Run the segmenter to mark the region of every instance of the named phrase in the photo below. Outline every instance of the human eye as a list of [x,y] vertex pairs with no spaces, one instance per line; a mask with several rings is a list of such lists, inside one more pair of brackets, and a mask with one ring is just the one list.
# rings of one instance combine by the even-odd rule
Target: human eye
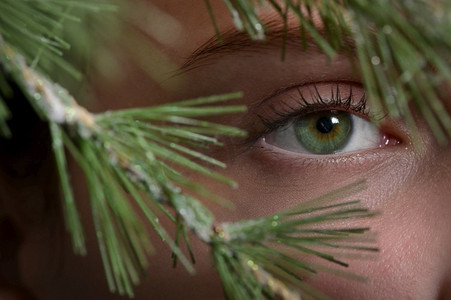
[[278,104],[270,105],[272,117],[259,116],[266,129],[260,140],[261,145],[276,151],[287,151],[298,154],[309,155],[328,155],[343,154],[395,145],[399,143],[397,139],[382,130],[369,120],[376,115],[371,113],[368,108],[366,96],[362,88],[350,83],[324,83],[320,84],[311,84],[292,88],[278,95]]

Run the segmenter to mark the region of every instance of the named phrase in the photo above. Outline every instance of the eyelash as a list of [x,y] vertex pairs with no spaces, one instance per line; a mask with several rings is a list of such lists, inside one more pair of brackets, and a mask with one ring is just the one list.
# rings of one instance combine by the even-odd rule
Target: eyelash
[[322,96],[318,89],[317,84],[312,84],[315,91],[310,102],[303,94],[300,88],[297,88],[299,96],[295,99],[296,103],[294,107],[284,102],[280,103],[286,109],[275,108],[274,105],[270,105],[269,107],[275,117],[269,117],[259,114],[257,115],[266,129],[262,132],[262,136],[270,133],[289,124],[293,119],[317,112],[331,110],[341,110],[353,113],[369,118],[369,112],[367,106],[367,97],[365,92],[356,103],[353,103],[352,85],[349,85],[350,91],[348,97],[341,97],[340,84],[336,83],[335,87],[331,87],[330,96],[329,98]]

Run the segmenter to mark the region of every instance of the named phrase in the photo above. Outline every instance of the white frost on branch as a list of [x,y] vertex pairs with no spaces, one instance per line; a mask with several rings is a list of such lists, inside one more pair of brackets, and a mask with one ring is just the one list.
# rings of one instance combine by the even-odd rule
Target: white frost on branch
[[89,112],[83,107],[79,105],[66,89],[55,83],[53,83],[44,76],[28,66],[23,56],[16,53],[13,49],[6,45],[0,34],[0,55],[5,56],[9,66],[6,66],[14,75],[19,76],[27,94],[41,110],[47,119],[59,124],[76,125],[80,136],[87,138],[95,131],[96,125],[94,115]]

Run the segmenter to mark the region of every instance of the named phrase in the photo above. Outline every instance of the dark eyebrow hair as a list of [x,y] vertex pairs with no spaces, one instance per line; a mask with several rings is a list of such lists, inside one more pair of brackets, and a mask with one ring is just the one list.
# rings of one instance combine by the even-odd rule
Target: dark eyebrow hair
[[[222,41],[219,40],[217,35],[212,37],[192,53],[186,60],[179,70],[180,74],[208,64],[210,59],[216,58],[239,52],[257,53],[268,48],[280,48],[281,54],[283,42],[286,46],[298,48],[308,54],[317,53],[322,53],[318,46],[308,34],[305,35],[305,44],[303,44],[302,35],[300,26],[291,24],[285,27],[281,18],[270,17],[265,24],[267,30],[265,33],[266,40],[262,41],[258,41],[252,40],[246,32],[239,31],[232,27],[220,33]],[[345,36],[343,40],[343,47],[351,56],[355,56],[355,46],[352,38]],[[321,26],[318,30],[321,35],[324,36],[324,30]]]

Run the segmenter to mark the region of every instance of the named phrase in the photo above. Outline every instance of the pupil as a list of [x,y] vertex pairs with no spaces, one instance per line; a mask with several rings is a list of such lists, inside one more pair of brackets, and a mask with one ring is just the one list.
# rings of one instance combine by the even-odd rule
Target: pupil
[[322,117],[317,121],[316,126],[317,130],[322,133],[325,134],[329,133],[333,130],[334,124],[332,120],[332,118],[324,117]]

